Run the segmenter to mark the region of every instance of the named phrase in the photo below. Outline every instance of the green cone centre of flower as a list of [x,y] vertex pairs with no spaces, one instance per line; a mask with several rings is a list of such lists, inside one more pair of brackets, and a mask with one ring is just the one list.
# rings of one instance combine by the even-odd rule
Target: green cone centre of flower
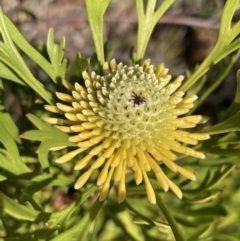
[[100,113],[101,119],[107,123],[104,128],[106,131],[115,131],[120,134],[116,137],[122,140],[129,140],[137,145],[142,142],[151,144],[152,139],[157,137],[159,131],[164,131],[167,126],[172,126],[167,120],[176,118],[177,114],[170,111],[182,100],[182,94],[181,93],[170,100],[170,94],[176,89],[175,85],[179,86],[183,78],[181,76],[177,79],[176,84],[164,89],[164,87],[170,79],[170,76],[165,76],[158,78],[154,72],[153,67],[151,65],[147,72],[144,71],[142,66],[137,65],[133,67],[121,66],[121,64],[117,66],[112,63],[110,67],[107,63],[104,66],[105,76],[102,77],[95,75],[92,81],[96,84],[96,93],[97,97],[101,103],[100,107],[94,110],[96,114]]

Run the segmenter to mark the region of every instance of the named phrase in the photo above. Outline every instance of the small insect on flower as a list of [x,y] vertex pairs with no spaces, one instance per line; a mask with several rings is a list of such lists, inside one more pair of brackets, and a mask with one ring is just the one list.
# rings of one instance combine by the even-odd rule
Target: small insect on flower
[[54,106],[44,106],[48,111],[62,114],[66,118],[45,118],[46,122],[53,124],[60,130],[70,135],[69,140],[78,144],[78,148],[55,160],[60,163],[65,163],[86,150],[85,156],[77,162],[75,169],[80,170],[88,166],[88,170],[80,176],[75,185],[76,190],[80,188],[86,183],[93,172],[101,166],[101,171],[96,182],[101,188],[99,201],[105,200],[109,192],[111,179],[118,183],[118,201],[122,202],[126,196],[126,189],[125,178],[127,168],[134,172],[136,184],[145,183],[147,196],[151,203],[156,203],[155,193],[147,174],[152,171],[165,192],[170,189],[177,197],[182,198],[182,192],[162,171],[160,164],[164,164],[174,172],[178,172],[189,179],[195,180],[195,174],[174,163],[177,158],[176,153],[180,153],[198,158],[205,158],[204,154],[184,145],[195,145],[200,141],[209,139],[209,135],[202,133],[190,133],[184,130],[195,126],[206,121],[201,115],[183,116],[192,108],[197,96],[185,96],[184,92],[178,90],[183,80],[183,76],[178,76],[174,81],[170,82],[171,78],[163,64],[159,65],[155,72],[153,67],[148,59],[141,65],[125,66],[121,63],[117,64],[115,60],[103,65],[103,76],[97,75],[94,71],[89,75],[86,71],[82,72],[85,83],[85,87],[78,84],[72,85],[64,79],[63,83],[70,94],[56,93],[57,97],[64,103],[58,103]]

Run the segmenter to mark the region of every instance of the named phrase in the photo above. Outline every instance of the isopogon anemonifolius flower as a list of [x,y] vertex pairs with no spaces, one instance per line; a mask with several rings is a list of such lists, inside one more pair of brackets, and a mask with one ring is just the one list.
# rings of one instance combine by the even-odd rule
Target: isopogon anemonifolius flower
[[117,64],[115,60],[103,65],[103,75],[97,75],[94,71],[89,75],[86,71],[82,72],[85,83],[85,87],[78,84],[72,85],[64,79],[63,84],[69,90],[69,94],[61,93],[56,93],[57,97],[64,103],[58,103],[54,106],[46,105],[46,109],[51,112],[60,113],[66,117],[62,119],[45,117],[45,121],[56,126],[60,130],[70,135],[69,141],[77,143],[78,148],[60,157],[56,161],[63,164],[86,150],[84,157],[77,162],[75,169],[80,170],[88,166],[89,168],[80,176],[75,185],[76,190],[81,188],[87,181],[94,170],[101,168],[96,184],[101,187],[99,201],[103,200],[107,197],[112,179],[118,184],[118,201],[121,202],[125,199],[126,193],[125,177],[127,168],[133,170],[137,186],[144,181],[148,198],[151,203],[156,203],[155,194],[147,173],[152,171],[165,192],[171,189],[176,196],[182,199],[182,192],[162,171],[160,164],[164,164],[174,172],[178,172],[189,179],[195,180],[195,174],[174,163],[177,158],[176,153],[180,153],[198,158],[205,158],[204,154],[186,146],[186,144],[195,145],[201,140],[209,139],[209,135],[201,133],[190,133],[182,129],[192,128],[201,123],[205,123],[205,118],[200,115],[182,116],[192,108],[197,96],[184,96],[184,92],[178,90],[183,80],[183,76],[178,76],[174,81],[170,82],[171,78],[163,64],[159,65],[155,72],[153,67],[148,59],[141,65],[125,66],[121,63]]

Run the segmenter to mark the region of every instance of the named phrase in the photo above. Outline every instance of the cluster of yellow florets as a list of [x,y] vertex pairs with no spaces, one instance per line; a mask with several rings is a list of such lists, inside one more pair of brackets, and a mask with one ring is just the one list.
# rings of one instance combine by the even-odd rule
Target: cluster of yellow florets
[[181,191],[162,171],[160,164],[164,164],[174,172],[178,172],[191,180],[195,180],[195,174],[174,163],[177,158],[176,153],[180,153],[198,158],[205,158],[204,154],[186,146],[185,144],[196,145],[198,141],[208,139],[210,135],[198,133],[190,133],[182,129],[192,128],[206,120],[201,115],[178,117],[185,114],[192,108],[197,96],[184,96],[185,92],[177,91],[183,80],[183,76],[178,77],[170,83],[171,77],[162,63],[154,72],[154,67],[146,60],[142,65],[126,66],[113,60],[103,65],[103,75],[101,76],[93,72],[89,75],[86,71],[82,72],[85,83],[85,88],[77,83],[73,86],[68,81],[63,81],[64,86],[69,90],[69,94],[57,93],[57,97],[64,103],[58,103],[54,106],[44,106],[49,111],[63,114],[64,119],[54,118],[45,118],[46,122],[53,124],[62,131],[70,135],[69,141],[77,143],[77,149],[57,159],[61,163],[68,161],[80,153],[86,151],[84,157],[76,163],[75,170],[81,170],[88,165],[89,169],[81,175],[75,184],[75,188],[81,188],[96,169],[102,167],[97,180],[97,185],[101,186],[100,201],[107,197],[112,178],[118,185],[118,201],[122,202],[126,195],[125,176],[127,167],[134,172],[137,185],[144,181],[148,198],[152,204],[156,202],[155,194],[147,173],[151,171],[155,173],[156,178],[165,192],[170,188],[179,198],[183,197]]

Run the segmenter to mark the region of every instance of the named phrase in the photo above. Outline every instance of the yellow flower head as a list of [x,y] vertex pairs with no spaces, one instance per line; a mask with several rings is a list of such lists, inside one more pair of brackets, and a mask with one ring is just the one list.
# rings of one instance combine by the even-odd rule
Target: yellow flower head
[[141,65],[125,66],[121,63],[117,64],[114,59],[109,63],[103,64],[103,76],[98,75],[93,71],[90,76],[85,70],[82,75],[85,81],[85,88],[77,83],[73,86],[68,81],[63,81],[64,86],[69,90],[71,94],[56,93],[57,98],[66,103],[58,103],[54,106],[44,106],[49,111],[63,114],[66,118],[44,118],[47,123],[54,124],[60,130],[71,135],[69,140],[78,144],[77,149],[55,160],[60,163],[68,161],[80,153],[86,151],[84,157],[76,163],[75,170],[81,170],[88,165],[89,169],[80,176],[75,185],[76,190],[84,185],[95,170],[101,167],[101,171],[96,182],[101,188],[99,200],[104,200],[108,195],[111,179],[118,183],[118,201],[121,202],[125,199],[126,193],[125,177],[127,168],[134,172],[137,185],[144,181],[148,198],[151,203],[156,203],[155,194],[147,173],[152,170],[164,191],[172,190],[175,195],[182,199],[182,192],[163,172],[159,164],[164,164],[174,172],[178,172],[194,181],[196,175],[173,162],[177,159],[175,152],[199,158],[205,158],[204,154],[186,146],[185,144],[196,145],[198,141],[209,139],[209,134],[191,133],[180,129],[194,128],[197,124],[202,123],[206,120],[199,115],[180,117],[189,111],[197,97],[195,95],[183,97],[185,92],[177,91],[183,80],[183,75],[170,82],[171,78],[163,64],[158,67],[156,72],[148,60]]

